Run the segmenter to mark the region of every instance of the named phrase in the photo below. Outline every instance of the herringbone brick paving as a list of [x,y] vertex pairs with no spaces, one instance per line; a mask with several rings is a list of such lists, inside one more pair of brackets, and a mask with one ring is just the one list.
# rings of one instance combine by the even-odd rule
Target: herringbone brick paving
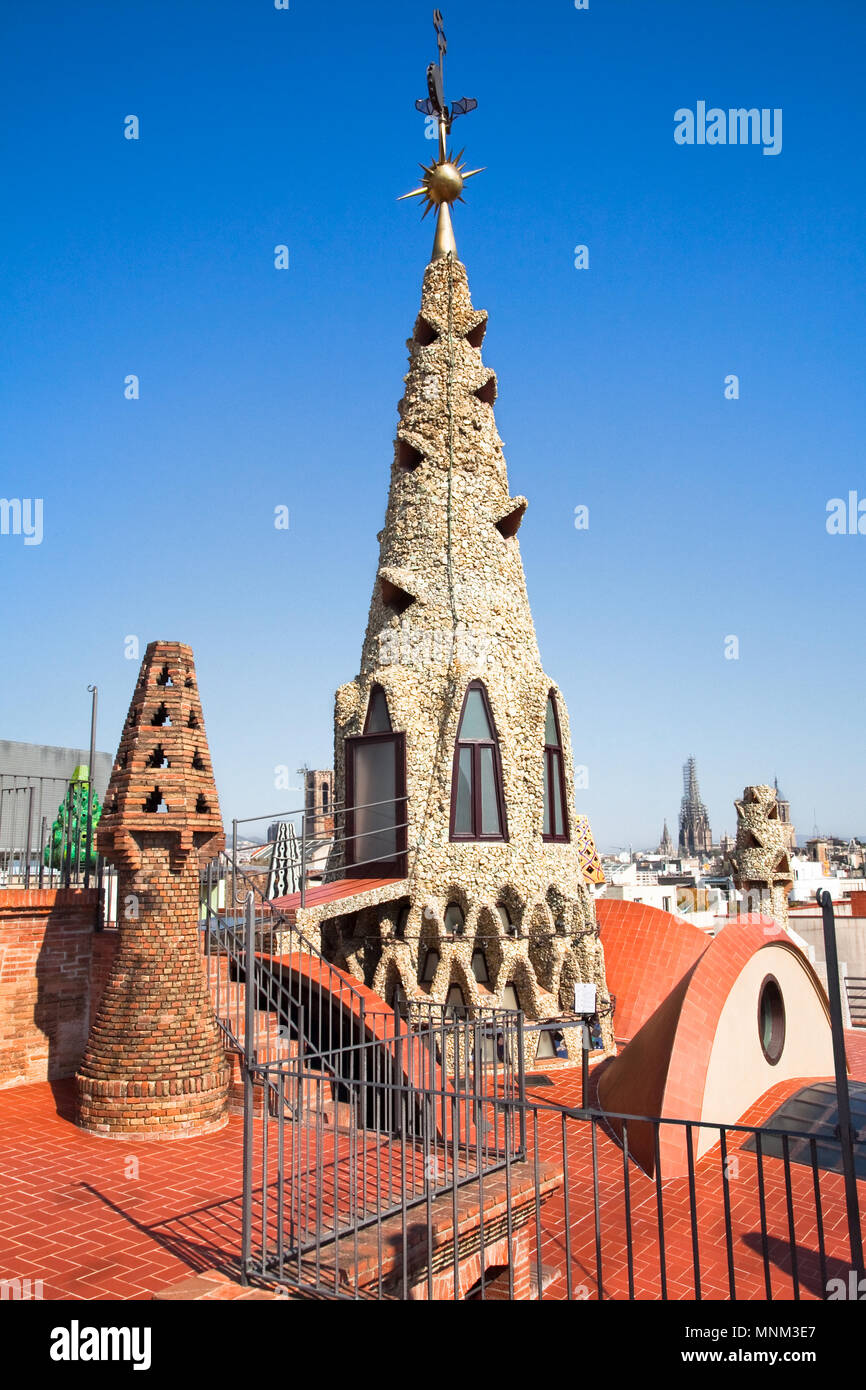
[[[215,1268],[237,1278],[240,1243],[242,1120],[235,1116],[219,1134],[164,1143],[98,1139],[73,1126],[74,1083],[36,1084],[0,1092],[0,1278],[43,1279],[45,1299],[144,1299],[192,1273]],[[572,1297],[597,1298],[589,1127],[566,1121]],[[622,1151],[602,1127],[598,1130],[603,1297],[628,1297]],[[766,1298],[755,1175],[756,1158],[730,1145],[740,1167],[729,1185],[737,1298]],[[706,1154],[697,1164],[696,1181],[702,1297],[729,1298],[719,1150]],[[632,1166],[629,1170],[636,1298],[660,1298],[656,1184]],[[669,1298],[693,1299],[695,1295],[687,1178],[662,1185]],[[791,1165],[794,1229],[801,1297],[822,1297],[811,1170]],[[569,1068],[552,1071],[554,1085],[532,1094],[542,1107],[528,1135],[541,1160],[557,1160],[562,1152],[562,1107],[580,1104],[580,1073]],[[786,1200],[781,1162],[765,1159],[771,1285],[774,1300],[793,1297]],[[562,1192],[540,1208],[541,1259],[545,1272],[545,1299],[566,1299],[566,1197]],[[841,1177],[822,1172],[820,1184],[827,1251],[827,1277],[845,1276],[849,1265]],[[797,1084],[784,1082],[745,1118],[759,1124]],[[866,1038],[847,1036],[854,1075],[866,1078]],[[866,1184],[860,1182],[861,1206],[866,1208]]]

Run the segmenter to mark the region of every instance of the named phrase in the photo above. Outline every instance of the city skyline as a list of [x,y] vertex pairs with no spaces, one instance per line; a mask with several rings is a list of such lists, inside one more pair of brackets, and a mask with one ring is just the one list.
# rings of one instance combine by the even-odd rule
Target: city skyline
[[[663,817],[676,824],[679,765],[694,751],[715,838],[734,829],[733,802],[747,784],[781,780],[798,834],[863,835],[862,802],[854,776],[866,749],[854,698],[865,660],[848,634],[863,586],[858,537],[827,531],[827,502],[862,491],[862,194],[851,178],[861,111],[855,52],[805,7],[735,5],[697,15],[675,4],[668,23],[602,8],[540,12],[521,38],[520,121],[501,105],[520,7],[455,3],[447,18],[460,43],[450,75],[480,102],[458,143],[485,172],[454,221],[476,304],[491,314],[485,354],[501,383],[497,414],[514,489],[530,498],[520,542],[541,651],[571,707],[575,762],[586,771],[575,799],[601,847],[657,844]],[[429,12],[392,2],[367,15],[341,4],[339,20],[302,8],[247,16],[241,49],[229,5],[153,6],[149,16],[61,16],[49,35],[38,14],[13,16],[20,66],[8,79],[15,137],[8,164],[13,215],[1,233],[10,269],[7,311],[22,323],[7,357],[5,496],[43,502],[41,544],[0,536],[0,579],[44,618],[44,642],[15,626],[0,713],[5,738],[68,746],[87,742],[90,683],[100,685],[99,747],[116,748],[136,663],[153,637],[194,646],[223,813],[247,816],[294,805],[298,765],[330,766],[334,690],[356,662],[396,424],[395,407],[431,233],[405,203],[406,171],[430,157],[413,58],[428,32]],[[677,144],[674,113],[704,100],[785,112],[781,152]],[[367,158],[368,129],[356,93],[358,54],[389,131]],[[824,103],[837,114],[830,146],[813,116]],[[739,400],[724,397],[729,374],[739,376]],[[135,113],[139,139],[126,139],[125,119]],[[130,374],[141,383],[138,400],[124,395]],[[288,530],[275,529],[275,508],[287,508]],[[192,62],[206,31],[208,63]],[[750,51],[735,40],[748,24]]]

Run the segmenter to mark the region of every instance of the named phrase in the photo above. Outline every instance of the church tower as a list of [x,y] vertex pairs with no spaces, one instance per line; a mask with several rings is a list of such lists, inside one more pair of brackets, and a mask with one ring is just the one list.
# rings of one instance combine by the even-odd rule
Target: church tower
[[659,853],[667,858],[672,858],[674,851],[672,840],[666,819],[664,820],[663,833],[659,848]]
[[389,494],[359,674],[337,691],[335,713],[335,803],[347,808],[345,849],[330,876],[388,877],[391,898],[322,925],[322,949],[389,999],[415,995],[453,1002],[519,1005],[530,1019],[552,1018],[572,1006],[575,982],[594,981],[602,1012],[607,998],[603,955],[588,883],[604,881],[586,818],[575,814],[570,722],[562,692],[542,665],[528,599],[518,536],[528,501],[511,493],[495,419],[496,375],[481,357],[488,316],[472,304],[466,269],[458,259],[450,211],[469,175],[446,148],[452,121],[476,105],[470,98],[446,107],[442,89],[444,38],[438,25],[441,61],[427,72],[430,97],[417,105],[439,122],[439,157],[426,170],[418,194],[438,216],[432,259],[424,275],[391,466]]

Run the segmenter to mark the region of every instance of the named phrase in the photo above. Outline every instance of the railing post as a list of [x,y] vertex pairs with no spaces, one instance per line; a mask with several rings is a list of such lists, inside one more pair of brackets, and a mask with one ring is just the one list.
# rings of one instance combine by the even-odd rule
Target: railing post
[[[253,1032],[254,1027],[255,985],[255,922],[253,893],[249,892],[246,898],[244,917],[245,1017],[243,1062],[244,1068],[244,1097],[242,1229],[241,1283],[248,1284],[252,1259],[253,1179],[253,1106],[254,1102],[252,1070],[255,1058]],[[266,1103],[262,1123],[267,1124]]]
[[89,888],[90,870],[90,861],[93,826],[93,800],[96,722],[97,713],[98,689],[96,685],[87,687],[92,694],[92,704],[89,755],[87,807],[84,888]]
[[31,850],[32,832],[34,787],[31,785],[29,789],[28,812],[27,819],[26,842],[24,873],[24,885],[25,889],[29,889],[30,885],[31,869]]
[[839,1120],[838,1126],[844,1179],[852,1265],[858,1276],[862,1277],[864,1267],[854,1149],[854,1136],[851,1124],[850,1103],[834,915],[831,894],[826,890],[818,890],[816,896],[822,910],[824,939],[837,1101]]
[[234,919],[237,905],[236,892],[237,839],[237,830],[238,822],[235,817],[232,822],[232,862],[231,885],[231,918]]
[[307,821],[306,808],[303,808],[301,818],[301,867],[300,890],[300,904],[301,908],[305,908],[306,886],[306,853],[307,831]]
[[520,1145],[521,1157],[526,1153],[526,1109],[525,1086],[525,1060],[524,1037],[524,1015],[522,1011],[518,1015],[517,1023],[518,1029],[518,1083],[520,1102]]
[[104,906],[103,901],[104,879],[104,859],[98,854],[96,866],[96,900],[94,930],[100,933],[104,928]]
[[63,886],[69,889],[71,882],[71,844],[72,822],[72,808],[73,792],[71,781],[67,789],[66,805],[66,832],[64,878]]
[[582,1085],[581,1096],[582,1108],[586,1111],[589,1107],[589,1062],[591,1042],[590,1027],[585,1018],[581,1025],[582,1071]]
[[44,815],[41,820],[38,856],[38,885],[39,889],[43,889],[45,864],[44,859],[47,837],[47,819]]

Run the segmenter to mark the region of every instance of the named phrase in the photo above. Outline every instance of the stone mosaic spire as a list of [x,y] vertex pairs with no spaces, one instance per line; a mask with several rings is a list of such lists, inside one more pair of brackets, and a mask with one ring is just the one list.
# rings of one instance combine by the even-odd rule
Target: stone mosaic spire
[[[511,491],[495,418],[496,376],[481,356],[488,315],[473,306],[465,267],[457,258],[449,210],[468,176],[445,149],[451,121],[476,105],[469,98],[446,107],[442,90],[443,35],[437,18],[441,63],[428,69],[429,100],[416,105],[439,120],[440,151],[416,193],[438,210],[438,229],[412,337],[370,609],[358,676],[337,692],[335,711],[335,800],[357,807],[405,786],[406,852],[391,861],[381,892],[366,886],[350,913],[319,920],[323,950],[389,999],[423,994],[439,1001],[517,1005],[532,1019],[553,1018],[573,1005],[573,986],[580,981],[594,981],[603,1013],[607,997],[603,955],[588,884],[604,882],[588,821],[576,813],[570,728],[565,700],[541,663],[517,537],[528,501]],[[358,813],[353,844],[329,874],[376,874],[375,864],[358,870],[357,846],[375,847],[375,835],[358,838]],[[609,1016],[603,1023],[605,1046],[613,1045]],[[567,1034],[569,1052],[578,1046],[576,1034]]]
[[[517,536],[528,502],[511,491],[495,418],[496,376],[480,354],[488,316],[472,306],[465,267],[448,254],[427,266],[397,430],[386,514],[358,678],[336,692],[335,759],[337,803],[347,794],[346,739],[364,734],[376,686],[383,692],[392,730],[404,733],[409,851],[407,900],[362,914],[339,958],[351,968],[359,940],[375,936],[382,951],[372,984],[387,996],[389,979],[410,995],[423,983],[442,1002],[457,985],[467,1002],[491,999],[477,987],[478,949],[483,953],[490,992],[501,1001],[516,998],[530,1018],[551,1017],[570,1006],[575,982],[594,980],[601,1000],[606,998],[603,956],[587,883],[604,881],[587,820],[576,814],[570,728],[564,695],[541,664]],[[503,838],[461,840],[454,835],[455,746],[470,686],[482,685],[501,761]],[[551,766],[562,767],[564,825],[551,824]],[[439,955],[434,978],[423,980],[430,951]],[[454,936],[455,904],[464,923]]]
[[362,670],[378,666],[383,648],[390,649],[396,631],[445,635],[453,631],[467,646],[496,644],[500,660],[537,664],[539,656],[519,549],[514,541],[527,506],[526,497],[510,495],[505,459],[492,408],[498,391],[495,373],[482,361],[481,347],[488,315],[472,307],[465,266],[449,257],[432,262],[425,273],[420,312],[409,347],[410,359],[395,448],[385,525],[380,540],[378,574],[362,657]]
[[731,861],[736,887],[748,896],[743,910],[772,916],[781,927],[788,927],[788,895],[793,885],[793,875],[790,860],[789,826],[780,818],[776,788],[764,784],[746,787],[741,800],[735,801],[737,820],[736,846]]
[[147,648],[122,734],[98,831],[98,849],[117,868],[119,945],[78,1076],[78,1124],[95,1133],[119,1138],[172,1138],[209,1132],[225,1123],[228,1068],[204,974],[199,931],[199,860],[212,857],[225,844],[191,648],[179,643],[153,642]]

